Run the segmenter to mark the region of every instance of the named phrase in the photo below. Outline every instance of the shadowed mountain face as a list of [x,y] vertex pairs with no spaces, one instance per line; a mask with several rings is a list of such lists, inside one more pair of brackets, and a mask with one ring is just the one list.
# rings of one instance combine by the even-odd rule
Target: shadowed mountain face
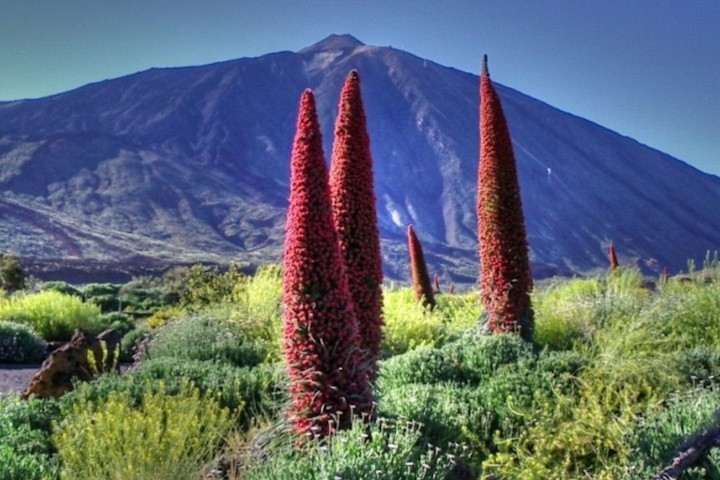
[[[285,52],[197,67],[154,69],[41,99],[0,103],[0,249],[29,258],[70,258],[97,261],[145,258],[166,263],[197,261],[260,263],[280,260],[286,204],[290,149],[300,93],[308,86],[315,90],[327,157],[331,151],[332,131],[342,81],[352,68],[360,73],[374,164],[375,183],[385,271],[390,278],[407,279],[406,224],[412,223],[425,249],[430,270],[456,282],[472,283],[477,275],[475,201],[478,149],[478,78],[392,48],[367,46],[350,36],[332,36],[297,53]],[[706,250],[720,249],[720,178],[703,173],[671,157],[496,83],[513,138],[535,277],[585,271],[608,266],[603,248],[613,240],[623,263],[637,262],[647,270],[684,269],[688,257],[702,258]]]

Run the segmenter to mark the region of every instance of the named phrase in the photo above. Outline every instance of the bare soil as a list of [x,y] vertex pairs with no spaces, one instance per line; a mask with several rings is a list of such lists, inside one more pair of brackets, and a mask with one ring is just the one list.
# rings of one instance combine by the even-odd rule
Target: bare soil
[[0,395],[4,395],[11,392],[20,392],[27,386],[30,380],[39,368],[40,364],[32,365],[0,364]]

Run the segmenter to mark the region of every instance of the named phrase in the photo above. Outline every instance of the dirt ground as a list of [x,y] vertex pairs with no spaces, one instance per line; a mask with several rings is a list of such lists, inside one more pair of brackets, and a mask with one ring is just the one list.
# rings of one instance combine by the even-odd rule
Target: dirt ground
[[10,392],[21,391],[27,386],[30,380],[41,365],[26,365],[0,364],[0,396]]

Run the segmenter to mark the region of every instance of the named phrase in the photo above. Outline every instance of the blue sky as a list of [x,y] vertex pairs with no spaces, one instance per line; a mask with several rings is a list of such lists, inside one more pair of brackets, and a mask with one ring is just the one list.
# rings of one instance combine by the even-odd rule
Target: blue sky
[[488,53],[494,80],[677,157],[705,171],[720,175],[720,0],[362,0],[4,0],[0,6],[0,100],[42,97],[97,81],[155,67],[197,65],[284,50],[296,51],[334,33],[349,33],[370,45],[389,45],[461,70],[478,73],[481,54]]

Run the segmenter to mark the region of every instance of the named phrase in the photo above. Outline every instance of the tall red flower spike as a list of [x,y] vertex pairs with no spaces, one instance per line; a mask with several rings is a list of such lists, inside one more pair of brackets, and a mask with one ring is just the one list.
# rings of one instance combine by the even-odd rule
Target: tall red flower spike
[[368,371],[371,381],[375,380],[382,336],[382,271],[380,245],[373,182],[372,162],[366,125],[366,120],[360,90],[360,81],[357,72],[352,70],[347,77],[341,93],[335,128],[330,177],[331,200],[334,221],[339,238],[342,255],[347,274],[350,292],[354,303],[358,326],[360,345],[367,355]]
[[613,243],[611,242],[608,248],[608,255],[609,267],[610,271],[614,271],[619,267],[619,263],[617,257],[615,248]]
[[430,280],[423,252],[422,247],[413,229],[412,225],[408,225],[407,230],[408,247],[410,262],[410,266],[412,285],[415,299],[422,302],[424,306],[432,308],[435,306],[435,302]]
[[290,196],[285,235],[283,265],[283,347],[286,366],[290,381],[290,404],[288,412],[297,433],[322,436],[349,425],[352,405],[367,411],[372,400],[366,371],[361,367],[362,353],[357,346],[358,335],[357,325],[332,217],[327,173],[322,150],[322,143],[312,91],[306,89],[301,98],[291,161]]
[[491,332],[517,332],[525,339],[532,339],[533,317],[529,293],[532,288],[532,280],[529,266],[528,249],[515,161],[510,136],[500,100],[490,79],[485,56],[480,79],[480,162],[478,172],[477,207],[479,242],[480,274],[480,294],[487,316],[487,325]]

